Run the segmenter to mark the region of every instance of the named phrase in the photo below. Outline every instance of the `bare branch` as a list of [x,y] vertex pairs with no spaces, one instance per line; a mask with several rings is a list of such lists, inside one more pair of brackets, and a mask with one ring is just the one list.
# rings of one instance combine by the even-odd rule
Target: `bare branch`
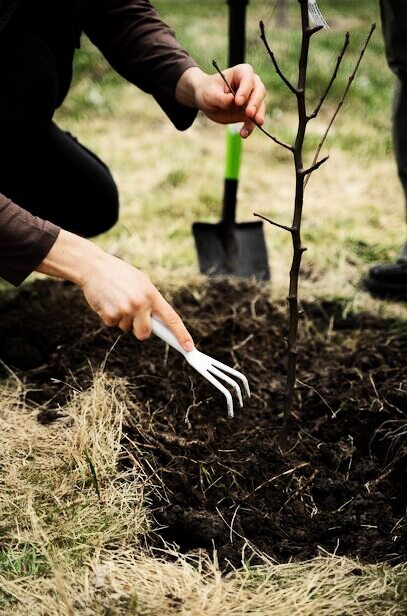
[[260,20],[260,37],[264,44],[271,60],[273,64],[277,74],[286,85],[297,97],[298,91],[290,81],[283,73],[280,68],[278,64],[274,53],[270,47],[266,38],[264,22]]
[[[273,135],[266,130],[251,117],[251,120],[259,130],[271,139],[277,144],[286,149],[292,152],[293,148],[289,143],[284,142]],[[228,82],[226,78],[220,68],[215,59],[213,58],[212,63],[214,67],[220,75],[231,93],[236,96],[236,91]],[[245,109],[245,107],[242,108]]]
[[309,175],[314,171],[317,169],[329,159],[329,156],[327,156],[325,157],[312,165],[312,166],[307,169],[302,171],[302,176],[304,177]]
[[[321,150],[324,144],[332,126],[345,100],[358,69],[374,31],[376,27],[376,24],[372,24],[370,30],[363,46],[359,55],[359,57],[351,74],[342,96],[338,104],[322,138],[318,146],[313,160],[313,164],[315,164],[319,156]],[[304,189],[310,177],[309,175],[305,180]]]
[[305,32],[305,33],[309,38],[324,28],[324,26],[320,25],[319,25],[312,27],[308,27]]
[[276,222],[264,216],[257,213],[254,213],[254,216],[258,217],[266,221],[272,225],[287,231],[291,233],[293,232],[293,229],[290,227]]
[[332,86],[337,76],[340,65],[347,49],[349,44],[350,37],[348,31],[345,36],[345,40],[341,51],[338,57],[333,73],[325,91],[322,96],[318,104],[312,113],[308,117],[309,120],[315,118],[318,114],[324,102],[327,97]]
[[277,144],[293,153],[293,147],[289,144],[277,138],[267,131],[261,126],[254,122],[258,129],[267,136],[271,139]]

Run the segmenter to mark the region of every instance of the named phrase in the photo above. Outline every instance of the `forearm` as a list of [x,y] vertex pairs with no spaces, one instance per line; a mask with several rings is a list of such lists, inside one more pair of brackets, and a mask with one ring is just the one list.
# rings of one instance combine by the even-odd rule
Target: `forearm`
[[84,284],[88,275],[91,270],[96,268],[102,261],[106,253],[95,244],[88,240],[65,230],[61,230],[57,239],[49,252],[42,262],[37,266],[36,271],[41,273],[71,281],[79,286]]

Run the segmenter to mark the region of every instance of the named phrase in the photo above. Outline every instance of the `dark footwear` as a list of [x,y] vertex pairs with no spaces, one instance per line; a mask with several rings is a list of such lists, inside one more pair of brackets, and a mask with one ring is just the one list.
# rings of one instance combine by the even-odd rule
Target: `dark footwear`
[[407,261],[398,261],[394,263],[376,265],[370,269],[367,275],[363,280],[364,288],[373,295],[384,298],[407,299]]

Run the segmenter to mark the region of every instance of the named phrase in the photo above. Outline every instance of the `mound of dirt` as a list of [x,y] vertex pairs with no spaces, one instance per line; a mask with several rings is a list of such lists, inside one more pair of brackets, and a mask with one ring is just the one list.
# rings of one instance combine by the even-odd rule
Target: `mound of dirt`
[[0,352],[2,376],[7,376],[7,366],[26,382],[31,401],[40,405],[39,420],[45,422],[57,417],[73,386],[86,389],[102,362],[107,372],[127,378],[129,395],[139,408],[125,433],[143,451],[147,469],[156,469],[156,483],[161,487],[150,495],[161,538],[177,543],[182,551],[216,547],[221,565],[240,564],[245,541],[281,562],[312,557],[321,549],[371,562],[386,561],[394,563],[406,560],[407,550],[407,404],[407,324],[368,314],[354,314],[342,303],[304,304],[300,330],[298,381],[294,415],[288,427],[288,444],[283,452],[279,446],[286,364],[285,338],[287,327],[286,306],[271,304],[264,289],[254,283],[210,280],[204,287],[179,290],[172,301],[185,320],[201,350],[243,371],[249,379],[253,394],[232,420],[227,418],[225,399],[186,364],[182,357],[155,338],[141,344],[130,335],[106,329],[87,308],[79,291],[70,284],[41,280],[0,298]]

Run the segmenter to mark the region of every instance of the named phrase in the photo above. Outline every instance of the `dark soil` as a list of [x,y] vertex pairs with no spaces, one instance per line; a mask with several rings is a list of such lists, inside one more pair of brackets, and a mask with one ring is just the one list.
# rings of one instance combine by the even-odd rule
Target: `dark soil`
[[312,558],[320,549],[370,562],[387,561],[396,563],[407,559],[407,404],[407,323],[366,314],[353,314],[344,303],[303,304],[299,350],[299,367],[294,416],[288,428],[288,444],[284,453],[279,446],[286,361],[284,338],[288,324],[285,306],[270,304],[264,291],[254,284],[211,280],[205,287],[179,290],[173,301],[191,330],[201,350],[243,371],[249,379],[253,394],[231,420],[227,418],[225,400],[172,350],[166,355],[163,343],[155,338],[141,344],[130,335],[103,328],[84,303],[79,291],[69,284],[41,280],[0,298],[0,359],[27,384],[29,400],[41,406],[38,419],[43,422],[56,419],[73,386],[86,389],[92,379],[92,372],[105,361],[105,371],[127,378],[129,397],[137,402],[140,412],[132,418],[126,434],[145,452],[146,469],[157,468],[156,485],[161,485],[160,498],[155,491],[151,496],[160,535],[186,551],[200,547],[212,551],[216,546],[220,563],[240,564],[244,540],[279,561]]

